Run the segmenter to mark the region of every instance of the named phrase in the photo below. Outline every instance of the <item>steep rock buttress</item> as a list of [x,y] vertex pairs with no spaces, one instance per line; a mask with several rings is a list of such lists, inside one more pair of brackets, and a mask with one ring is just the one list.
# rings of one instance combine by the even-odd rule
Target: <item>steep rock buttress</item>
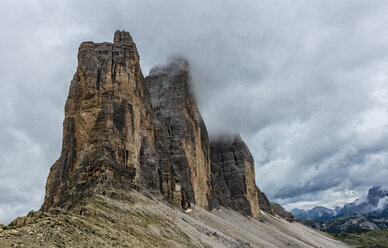
[[212,193],[220,205],[231,208],[246,215],[250,215],[253,217],[258,217],[260,213],[260,208],[258,194],[255,178],[255,170],[253,157],[243,140],[239,137],[235,137],[234,139],[223,139],[211,142],[210,147],[211,166],[212,174],[211,180],[214,193]]
[[[210,173],[209,140],[207,130],[198,109],[191,87],[191,78],[189,64],[184,58],[174,58],[168,65],[155,67],[150,71],[150,75],[146,79],[146,85],[149,90],[153,109],[161,128],[164,137],[165,153],[160,155],[165,158],[169,158],[171,164],[172,178],[175,184],[179,189],[178,196],[178,200],[181,193],[182,206],[188,209],[190,201],[204,208],[209,209],[210,185]],[[169,187],[169,179],[162,177],[162,191],[165,196],[166,189]]]
[[[64,205],[92,186],[98,183],[105,183],[118,184],[125,187],[136,186],[142,181],[140,170],[141,159],[149,161],[146,165],[154,167],[147,176],[147,180],[155,183],[154,187],[158,186],[157,166],[158,160],[156,152],[153,148],[154,144],[154,133],[150,105],[150,98],[144,86],[144,79],[140,68],[139,57],[136,46],[128,32],[119,32],[115,32],[114,43],[101,43],[85,42],[80,45],[78,56],[78,67],[70,86],[69,94],[65,107],[65,117],[63,125],[63,138],[61,156],[51,168],[47,181],[45,199],[41,210],[47,210],[52,207]],[[141,158],[141,151],[147,151],[148,159]]]

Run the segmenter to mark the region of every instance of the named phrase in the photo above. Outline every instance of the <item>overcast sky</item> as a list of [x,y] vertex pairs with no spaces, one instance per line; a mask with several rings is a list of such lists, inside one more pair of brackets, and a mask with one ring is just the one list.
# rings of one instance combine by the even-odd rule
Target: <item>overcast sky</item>
[[0,0],[0,222],[6,223],[18,216],[24,215],[30,210],[39,208],[43,202],[45,183],[50,167],[60,155],[64,106],[70,82],[76,69],[78,45],[83,41],[112,41],[115,29],[129,30],[139,50],[144,76],[155,65],[162,63],[171,55],[184,55],[191,63],[195,89],[199,105],[211,135],[225,132],[242,134],[255,159],[257,184],[270,198],[290,208],[320,205],[330,207],[352,201],[374,185],[388,185],[388,1],[332,0],[263,0],[241,1],[224,0],[202,1],[152,1],[148,0],[128,1],[24,0]]

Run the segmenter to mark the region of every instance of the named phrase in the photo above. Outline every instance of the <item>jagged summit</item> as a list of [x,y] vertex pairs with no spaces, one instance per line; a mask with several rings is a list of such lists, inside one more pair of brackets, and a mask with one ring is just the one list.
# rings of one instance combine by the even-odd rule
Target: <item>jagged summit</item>
[[133,41],[131,36],[130,33],[124,30],[123,31],[117,30],[114,35],[114,39],[113,42],[116,43],[122,43],[133,44]]
[[[45,200],[41,210],[47,210],[53,207],[64,206],[75,199],[79,198],[93,186],[99,183],[117,185],[121,187],[134,187],[139,186],[154,175],[148,173],[145,179],[139,170],[151,165],[140,166],[141,155],[140,151],[154,144],[154,133],[149,95],[144,86],[144,79],[140,68],[138,52],[135,46],[123,46],[119,43],[99,43],[87,42],[80,45],[78,57],[78,67],[70,86],[69,93],[65,107],[65,117],[63,125],[63,138],[61,156],[52,167],[47,180]],[[127,42],[130,37],[128,32],[116,32],[117,39]],[[157,161],[156,152],[150,152],[148,159]]]

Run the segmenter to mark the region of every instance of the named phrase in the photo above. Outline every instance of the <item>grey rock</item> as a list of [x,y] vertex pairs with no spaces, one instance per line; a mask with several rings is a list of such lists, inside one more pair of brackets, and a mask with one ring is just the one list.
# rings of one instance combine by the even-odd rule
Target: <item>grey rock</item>
[[271,207],[275,215],[276,215],[287,220],[287,221],[292,222],[297,221],[297,218],[294,217],[293,214],[285,210],[280,204],[276,203],[271,203]]
[[248,148],[239,136],[234,138],[229,138],[223,137],[222,139],[210,142],[211,172],[212,170],[211,178],[213,193],[212,195],[219,205],[231,208],[243,214],[255,217],[259,216],[260,209],[258,197],[258,193],[256,188],[254,168],[254,160]]
[[[210,166],[208,133],[202,118],[200,114],[192,91],[190,69],[188,62],[182,58],[173,58],[171,62],[165,66],[159,66],[152,68],[149,75],[145,80],[146,86],[150,93],[152,105],[156,118],[155,122],[163,133],[155,138],[163,144],[165,148],[160,151],[160,157],[164,160],[168,160],[169,164],[163,161],[160,162],[162,189],[163,194],[167,197],[172,194],[173,201],[181,201],[182,208],[189,208],[191,202],[207,209],[209,208],[210,184]],[[173,192],[168,192],[171,187]]]
[[263,211],[269,214],[274,215],[274,213],[272,209],[269,201],[267,197],[264,192],[263,192],[258,188],[260,187],[256,187],[258,193],[258,197],[260,208]]

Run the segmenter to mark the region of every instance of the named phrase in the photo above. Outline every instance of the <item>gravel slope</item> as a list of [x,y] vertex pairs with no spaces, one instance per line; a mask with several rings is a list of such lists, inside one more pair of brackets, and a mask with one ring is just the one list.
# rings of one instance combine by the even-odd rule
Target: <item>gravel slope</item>
[[237,247],[347,247],[347,246],[299,223],[290,223],[280,218],[271,216],[262,212],[259,219],[248,218],[234,211],[224,208],[210,212],[195,206],[188,214],[165,202],[148,195],[148,197],[135,191],[126,191],[114,189],[105,189],[88,197],[65,210],[56,209],[47,214],[34,214],[33,217],[19,219],[17,225],[4,230],[0,231],[0,247]]

